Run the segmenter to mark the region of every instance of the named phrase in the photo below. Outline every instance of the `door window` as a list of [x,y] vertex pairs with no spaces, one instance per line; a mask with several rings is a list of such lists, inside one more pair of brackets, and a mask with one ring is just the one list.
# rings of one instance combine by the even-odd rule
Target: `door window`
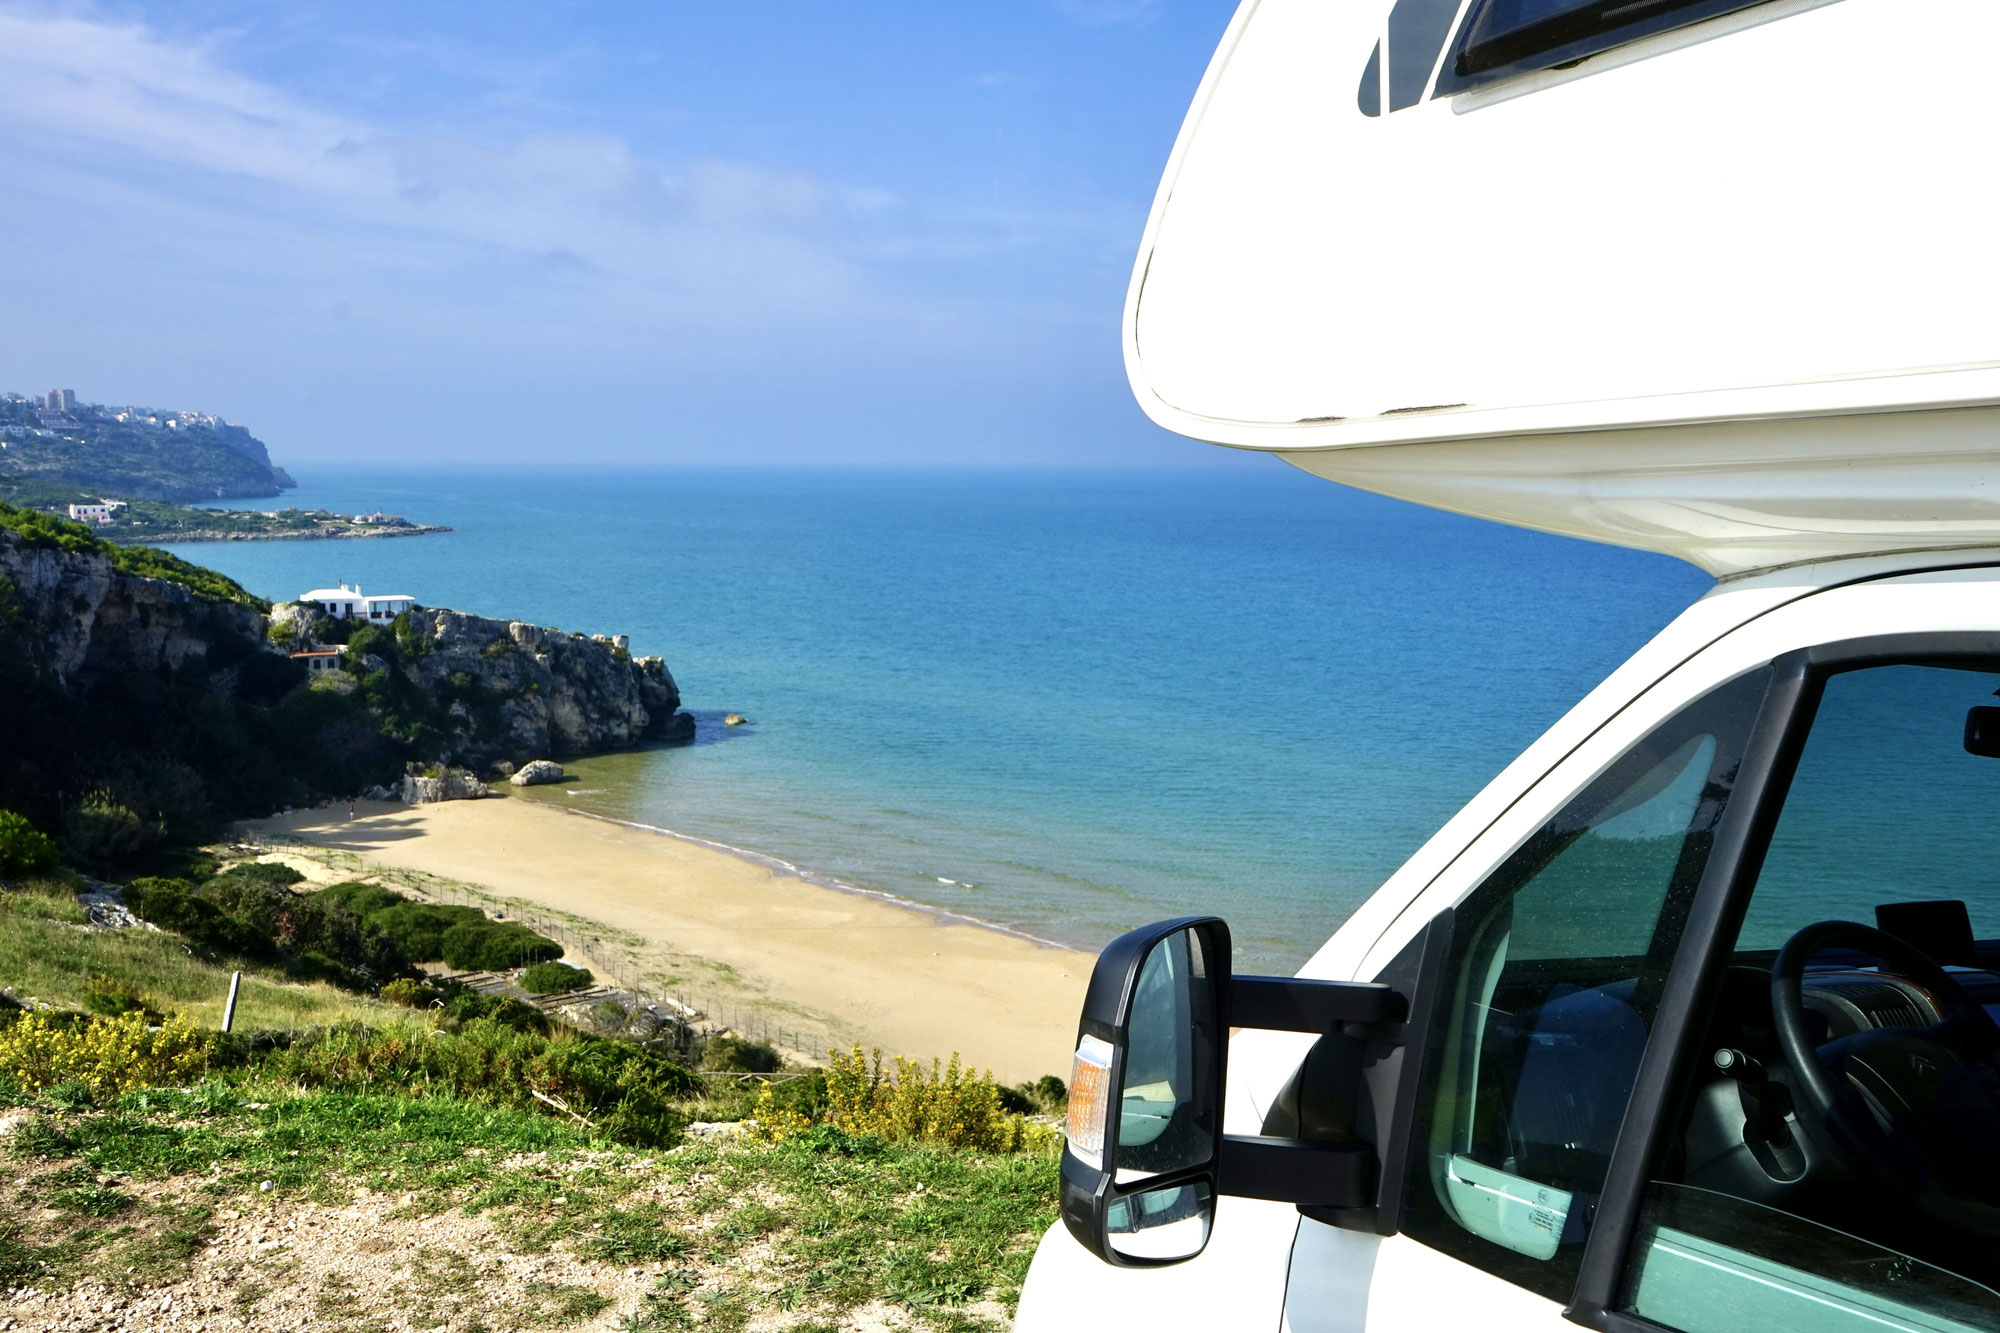
[[1456,909],[1447,986],[1429,1042],[1402,1220],[1408,1235],[1555,1299],[1567,1297],[1659,998],[1768,678],[1761,671],[1723,686],[1670,720],[1601,774],[1510,857]]
[[[2000,1327],[2000,1041],[2000,861],[2000,762],[1978,725],[2000,682],[1994,671],[1913,662],[1837,673],[1826,680],[1705,1028],[1642,1210],[1621,1298],[1627,1311],[1685,1333],[1746,1329],[1919,1330],[1942,1333]],[[1892,941],[1845,929],[1806,963],[1794,999],[1774,998],[1773,970],[1780,948],[1807,928],[1838,919],[1886,931]],[[1808,1025],[1809,1058],[1831,1077],[1832,1099],[1816,1096],[1775,1034],[1777,1005],[1797,1005]]]

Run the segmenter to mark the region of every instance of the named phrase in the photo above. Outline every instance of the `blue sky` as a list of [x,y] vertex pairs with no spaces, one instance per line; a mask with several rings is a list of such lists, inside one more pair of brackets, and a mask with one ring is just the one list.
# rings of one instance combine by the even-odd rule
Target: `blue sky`
[[251,426],[283,460],[429,463],[566,459],[713,463],[1202,463],[1223,453],[1159,432],[1132,406],[1120,363],[1117,319],[1130,264],[1165,154],[1232,7],[1226,0],[1026,0],[989,4],[143,4],[12,6],[0,1],[0,164],[5,168],[5,283],[0,285],[0,389],[75,388],[83,399],[215,410]]

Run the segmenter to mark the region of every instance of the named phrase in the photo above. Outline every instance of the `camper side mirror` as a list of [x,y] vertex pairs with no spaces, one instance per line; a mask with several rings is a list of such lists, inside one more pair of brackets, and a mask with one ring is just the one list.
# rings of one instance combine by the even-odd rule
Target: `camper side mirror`
[[1061,1212],[1071,1234],[1097,1257],[1113,1265],[1140,1267],[1180,1262],[1198,1255],[1207,1243],[1219,1187],[1230,949],[1228,927],[1217,917],[1189,917],[1154,924],[1118,938],[1101,954],[1085,996],[1071,1083],[1067,1140],[1062,1163]]

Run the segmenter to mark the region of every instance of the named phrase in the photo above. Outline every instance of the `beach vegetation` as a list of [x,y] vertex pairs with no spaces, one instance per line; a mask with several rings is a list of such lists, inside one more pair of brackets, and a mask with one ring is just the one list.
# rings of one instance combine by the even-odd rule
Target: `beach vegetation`
[[886,1064],[879,1048],[866,1055],[858,1045],[848,1051],[831,1050],[825,1077],[826,1099],[822,1109],[783,1105],[775,1088],[766,1088],[755,1107],[758,1136],[777,1143],[828,1126],[848,1135],[895,1143],[925,1143],[951,1149],[1009,1152],[1055,1150],[1061,1136],[1052,1128],[1005,1110],[991,1072],[979,1073],[962,1068],[956,1052],[945,1063],[934,1058],[929,1066],[900,1056]]
[[563,951],[562,946],[517,922],[492,920],[481,915],[477,920],[462,920],[445,931],[442,940],[443,960],[454,969],[501,971],[522,967],[559,956]]
[[128,882],[123,898],[134,913],[162,929],[174,931],[192,944],[220,957],[275,965],[297,980],[323,981],[356,992],[371,992],[385,981],[411,972],[411,961],[392,938],[349,910],[342,899],[292,890],[302,877],[288,866],[246,862],[198,883],[180,878],[144,877]]
[[518,981],[522,988],[532,994],[558,994],[584,988],[592,984],[594,979],[590,970],[555,961],[537,963],[525,969]]
[[102,1101],[140,1086],[182,1084],[206,1070],[210,1057],[210,1040],[185,1019],[171,1018],[151,1028],[143,1011],[80,1020],[59,1012],[36,1011],[20,1014],[0,1029],[0,1073],[25,1092],[38,1093],[71,1084]]
[[23,816],[10,810],[0,810],[0,880],[12,880],[28,876],[42,875],[55,869],[59,860],[55,841],[38,830]]
[[702,1045],[700,1063],[702,1069],[714,1072],[768,1073],[777,1072],[784,1062],[778,1051],[768,1043],[726,1034],[708,1038]]
[[1059,1116],[1066,1113],[1068,1104],[1068,1090],[1064,1080],[1054,1075],[1044,1075],[1039,1079],[1010,1086],[1001,1086],[999,1092],[1003,1108],[1011,1112],[1024,1115],[1038,1114]]
[[395,945],[407,960],[442,961],[459,970],[507,970],[561,957],[563,946],[517,922],[493,920],[478,908],[421,902],[376,884],[344,883],[316,891],[313,899],[349,916]]
[[375,1027],[355,1025],[309,1034],[263,1057],[256,1067],[257,1077],[298,1086],[362,1094],[419,1091],[559,1117],[587,1128],[609,1141],[640,1147],[671,1146],[679,1141],[686,1118],[677,1103],[700,1088],[696,1076],[663,1056],[631,1044],[598,1038],[563,1027],[523,1031],[490,1014],[459,1022],[447,1011],[434,1023],[404,1023]]
[[99,868],[113,867],[125,860],[159,844],[166,836],[164,819],[145,820],[108,788],[89,792],[63,815],[63,846],[69,857],[79,864]]
[[[384,1003],[285,980],[280,965],[245,972],[235,1035],[214,1032],[229,974],[159,931],[70,929],[39,919],[0,914],[0,977],[55,1011],[0,1004],[0,1104],[28,1111],[6,1140],[15,1187],[0,1199],[0,1283],[53,1301],[103,1286],[129,1294],[182,1281],[234,1218],[272,1218],[303,1203],[350,1204],[358,1187],[398,1197],[392,1218],[450,1217],[520,1254],[566,1250],[582,1266],[559,1286],[527,1291],[436,1259],[414,1264],[427,1308],[452,1308],[470,1326],[551,1326],[604,1314],[610,1277],[644,1265],[653,1286],[615,1313],[630,1328],[735,1327],[780,1316],[792,1327],[837,1327],[864,1305],[911,1326],[958,1329],[1002,1327],[1038,1237],[1056,1217],[1057,1161],[1028,1135],[964,1130],[994,1108],[992,1082],[945,1067],[843,1055],[840,1070],[705,1080],[661,1050],[571,1029],[518,1000],[408,975],[383,988]],[[141,888],[256,917],[269,900],[352,918],[402,905],[391,891],[356,883],[302,895],[285,867],[259,866]],[[245,1318],[286,1301],[396,1321],[408,1308],[360,1303],[359,1288],[320,1289],[276,1253],[236,1290]],[[681,1141],[689,1119],[740,1119],[756,1105],[797,1122],[792,1131],[731,1147]]]
[[85,1008],[96,1014],[115,1017],[130,1013],[139,1014],[149,1022],[160,1022],[165,1017],[141,991],[137,986],[128,980],[97,972],[86,977],[83,988],[82,999]]
[[379,992],[380,998],[386,1002],[413,1009],[429,1008],[440,1002],[437,992],[427,984],[414,978],[404,977],[395,979],[385,984]]

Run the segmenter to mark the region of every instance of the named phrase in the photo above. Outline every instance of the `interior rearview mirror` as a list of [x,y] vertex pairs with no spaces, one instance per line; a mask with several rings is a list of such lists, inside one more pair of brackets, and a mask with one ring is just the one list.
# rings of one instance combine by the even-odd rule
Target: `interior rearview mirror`
[[1221,1152],[1226,1030],[1224,1008],[1230,972],[1230,934],[1220,918],[1202,917],[1166,921],[1119,937],[1101,954],[1085,997],[1071,1083],[1067,1142],[1062,1163],[1062,1213],[1071,1235],[1102,1260],[1120,1266],[1152,1266],[1191,1259],[1205,1247],[1213,1217]]
[[1975,706],[1969,710],[1966,721],[1963,743],[1965,751],[1975,756],[2000,758],[2000,706]]

